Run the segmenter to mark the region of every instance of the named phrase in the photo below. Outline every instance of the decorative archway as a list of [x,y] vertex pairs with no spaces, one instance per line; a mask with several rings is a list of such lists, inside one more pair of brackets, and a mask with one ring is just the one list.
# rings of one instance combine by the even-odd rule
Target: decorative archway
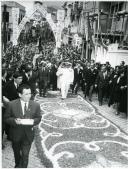
[[32,15],[33,17],[35,13],[38,12],[42,14],[45,19],[46,17],[46,19],[50,26],[53,32],[55,38],[56,44],[56,48],[60,47],[61,41],[61,33],[63,28],[61,28],[60,27],[61,24],[61,27],[65,26],[63,24],[59,22],[55,24],[52,19],[51,14],[47,12],[47,10],[42,6],[36,6],[38,7],[33,10],[35,11],[30,12],[29,15],[25,15],[25,16],[22,20],[19,25],[17,23],[17,29],[15,29],[14,38],[15,36],[14,40],[15,38],[14,42],[15,44],[13,45],[16,45],[18,40],[18,38],[26,23],[29,22],[32,17]]

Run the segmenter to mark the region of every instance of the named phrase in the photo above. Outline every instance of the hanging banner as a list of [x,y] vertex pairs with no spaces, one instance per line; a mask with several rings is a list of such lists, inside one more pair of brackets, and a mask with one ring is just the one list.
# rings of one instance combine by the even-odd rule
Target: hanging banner
[[13,31],[13,45],[17,45],[17,44],[18,34],[19,36],[18,32],[19,28],[18,30],[18,26],[19,12],[19,8],[12,8],[12,17]]
[[116,28],[116,18],[113,17],[111,27],[111,32],[115,32]]
[[27,21],[29,21],[29,20],[27,16],[25,16],[20,23],[18,27],[19,27],[19,28],[20,33],[23,29]]
[[60,21],[64,21],[65,13],[65,11],[63,10],[58,10],[57,13],[57,20]]

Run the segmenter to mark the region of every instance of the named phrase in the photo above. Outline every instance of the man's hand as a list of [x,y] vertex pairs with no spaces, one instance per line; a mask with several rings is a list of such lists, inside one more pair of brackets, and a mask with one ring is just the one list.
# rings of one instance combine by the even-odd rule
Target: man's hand
[[16,124],[19,125],[21,124],[21,120],[22,119],[18,118],[16,119],[15,120]]
[[7,103],[11,101],[10,100],[4,96],[3,97],[3,102]]

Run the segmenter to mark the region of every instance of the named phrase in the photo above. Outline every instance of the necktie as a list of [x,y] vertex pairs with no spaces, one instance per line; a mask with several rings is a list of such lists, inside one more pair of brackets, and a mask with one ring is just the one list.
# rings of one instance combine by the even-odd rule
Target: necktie
[[26,114],[27,110],[27,103],[25,103],[24,108],[24,116]]

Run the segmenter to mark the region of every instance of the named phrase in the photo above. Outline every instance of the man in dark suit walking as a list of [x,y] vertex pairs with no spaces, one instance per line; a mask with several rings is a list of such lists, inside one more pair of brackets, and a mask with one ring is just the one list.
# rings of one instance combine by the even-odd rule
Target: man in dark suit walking
[[43,93],[43,97],[45,97],[47,92],[48,85],[50,81],[50,73],[48,67],[47,69],[47,65],[46,62],[42,62],[41,69],[40,67],[38,75],[39,79],[39,92],[41,97]]
[[29,81],[31,70],[32,72],[31,68],[26,66],[25,68],[25,72],[23,72],[22,77],[23,77],[22,82],[22,84],[25,84],[30,85]]
[[108,87],[109,81],[109,75],[107,71],[106,72],[106,67],[103,65],[101,68],[101,70],[98,75],[96,79],[96,82],[95,87],[99,86],[98,87],[98,94],[99,106],[102,106],[103,100],[103,99],[106,95],[107,98]]
[[[5,101],[5,105],[9,104],[7,103],[9,102],[18,98],[19,98],[19,96],[17,90],[18,86],[21,84],[22,80],[22,76],[19,72],[15,72],[13,75],[13,79],[11,81],[7,82],[5,86],[4,87],[4,91],[3,98]],[[7,139],[10,140],[9,130],[10,126],[7,124],[5,124],[5,132],[7,135]],[[6,106],[5,107],[6,109]]]
[[83,70],[81,67],[82,66],[78,63],[74,69],[74,79],[72,89],[72,93],[76,92],[74,93],[77,94],[79,87],[82,86],[82,82]]
[[22,74],[18,73],[20,72],[15,72],[13,75],[13,80],[9,81],[5,86],[4,91],[5,89],[5,95],[4,95],[8,100],[9,98],[9,101],[15,100],[15,99],[19,98],[19,96],[17,90],[17,89],[22,82]]
[[34,132],[33,127],[36,125],[38,125],[41,119],[41,115],[40,112],[41,112],[39,104],[31,100],[30,101],[31,95],[31,90],[29,86],[25,85],[21,85],[18,89],[19,95],[20,98],[9,102],[5,113],[5,122],[10,125],[10,138],[12,142],[12,147],[14,152],[15,162],[15,168],[27,168],[29,155],[30,150],[32,142],[34,138]]

